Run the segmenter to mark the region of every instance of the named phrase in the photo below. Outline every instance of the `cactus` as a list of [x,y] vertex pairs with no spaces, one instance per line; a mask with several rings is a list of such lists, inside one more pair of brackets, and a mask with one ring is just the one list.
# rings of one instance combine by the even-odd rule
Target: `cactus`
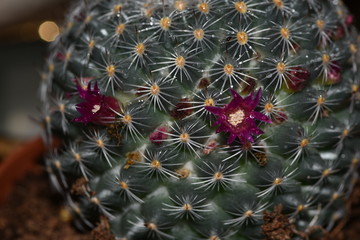
[[44,139],[50,144],[54,136],[61,137],[63,144],[58,149],[50,151],[46,157],[46,164],[52,185],[61,192],[75,215],[78,225],[86,229],[92,229],[100,219],[108,219],[112,234],[119,239],[135,240],[156,239],[299,239],[303,238],[316,239],[331,231],[340,219],[346,216],[345,204],[358,176],[360,106],[359,102],[358,37],[348,10],[341,1],[334,0],[100,0],[77,2],[68,16],[60,37],[52,44],[40,91],[42,106],[41,121],[44,127]]

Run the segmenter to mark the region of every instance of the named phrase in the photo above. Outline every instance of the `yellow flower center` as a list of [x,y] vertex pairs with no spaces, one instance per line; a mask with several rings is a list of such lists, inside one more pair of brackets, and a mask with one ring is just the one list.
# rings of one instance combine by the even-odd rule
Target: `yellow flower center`
[[229,114],[229,116],[228,121],[231,125],[236,126],[241,123],[242,123],[245,117],[245,114],[243,110],[240,109],[235,112],[231,114]]
[[98,112],[100,110],[101,106],[99,105],[94,105],[92,109],[92,113],[94,113],[94,114]]

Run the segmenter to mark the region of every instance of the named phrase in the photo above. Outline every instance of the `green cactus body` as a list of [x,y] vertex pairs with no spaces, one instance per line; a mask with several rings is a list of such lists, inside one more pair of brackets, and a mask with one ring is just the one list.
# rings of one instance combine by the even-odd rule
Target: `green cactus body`
[[53,45],[41,86],[45,138],[50,143],[53,135],[61,136],[64,144],[55,151],[50,152],[46,160],[52,183],[62,193],[81,225],[92,229],[102,215],[109,219],[112,233],[119,239],[135,240],[156,239],[261,239],[266,237],[264,211],[272,211],[278,205],[283,205],[282,212],[295,229],[286,236],[271,239],[300,239],[304,234],[314,239],[331,230],[338,220],[346,215],[345,202],[351,192],[356,179],[360,153],[359,128],[360,118],[357,32],[351,24],[351,17],[341,1],[331,0],[163,0],[105,0],[101,1],[81,1],[74,6],[61,35]]

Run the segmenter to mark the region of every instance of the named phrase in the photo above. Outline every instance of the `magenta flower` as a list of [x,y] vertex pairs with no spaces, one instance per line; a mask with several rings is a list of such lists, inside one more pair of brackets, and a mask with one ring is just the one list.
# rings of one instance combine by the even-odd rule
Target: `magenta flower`
[[84,101],[76,105],[76,110],[82,115],[74,119],[75,122],[88,123],[92,123],[102,125],[106,125],[113,122],[115,118],[116,114],[114,111],[119,111],[120,109],[118,102],[114,97],[106,96],[101,94],[96,82],[92,90],[90,82],[85,89],[79,85],[77,87],[79,95]]
[[168,135],[165,133],[168,133],[168,128],[165,126],[160,126],[160,127],[156,129],[153,133],[150,134],[149,138],[152,143],[157,144],[161,144],[166,138],[167,140]]
[[243,99],[234,89],[230,89],[231,93],[233,96],[233,100],[222,108],[218,107],[208,106],[204,107],[209,111],[217,116],[217,120],[213,125],[220,125],[216,132],[229,132],[230,134],[227,143],[230,144],[238,137],[243,144],[247,142],[254,142],[252,135],[256,136],[265,133],[257,127],[255,120],[259,120],[264,122],[271,123],[271,120],[265,115],[259,112],[256,112],[255,109],[259,103],[261,95],[261,89],[259,89],[257,93],[252,92],[250,95]]
[[346,16],[345,22],[347,26],[351,26],[353,24],[354,20],[354,15],[353,15],[350,14]]
[[342,75],[342,70],[339,63],[340,62],[334,61],[330,64],[329,70],[327,74],[328,81],[332,84],[340,83]]

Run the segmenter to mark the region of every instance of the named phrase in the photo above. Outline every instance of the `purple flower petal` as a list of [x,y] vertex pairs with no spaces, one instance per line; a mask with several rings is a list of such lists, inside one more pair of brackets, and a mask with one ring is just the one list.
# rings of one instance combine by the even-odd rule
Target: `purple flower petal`
[[257,127],[256,120],[264,122],[271,123],[270,119],[262,113],[254,111],[258,104],[259,104],[262,92],[260,88],[256,93],[253,92],[248,96],[246,98],[242,98],[234,89],[229,89],[233,97],[232,101],[226,105],[222,107],[205,107],[205,109],[217,116],[217,121],[212,125],[219,126],[216,131],[217,133],[222,132],[230,133],[227,143],[229,144],[237,138],[243,143],[250,142],[254,142],[253,137],[264,133]]
[[272,122],[267,116],[262,113],[253,111],[251,114],[255,119],[265,122],[269,123],[273,123]]
[[100,94],[100,90],[98,87],[97,83],[95,83],[94,88],[91,87],[91,83],[89,83],[87,88],[85,89],[78,85],[77,87],[79,95],[84,101],[76,105],[76,109],[81,115],[72,121],[84,123],[92,123],[101,125],[105,125],[110,123],[110,122],[115,120],[116,113],[113,111],[119,111],[120,109],[118,102],[114,97],[107,96]]

